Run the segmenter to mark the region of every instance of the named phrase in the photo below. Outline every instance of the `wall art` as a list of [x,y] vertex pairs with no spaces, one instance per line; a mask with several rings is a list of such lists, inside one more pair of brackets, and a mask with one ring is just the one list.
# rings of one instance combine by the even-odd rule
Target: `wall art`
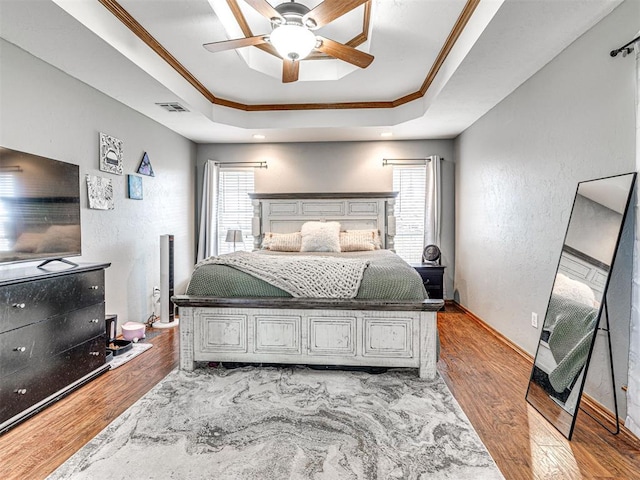
[[112,180],[107,178],[93,175],[86,175],[88,197],[89,209],[109,210],[114,209],[114,201]]
[[127,175],[128,179],[128,197],[131,199],[142,200],[143,196],[142,177],[137,176],[133,175]]
[[155,176],[147,152],[145,152],[142,158],[141,162],[137,171],[137,173],[144,175],[151,176]]
[[121,175],[123,174],[123,142],[116,138],[100,132],[100,162],[99,167],[101,171]]

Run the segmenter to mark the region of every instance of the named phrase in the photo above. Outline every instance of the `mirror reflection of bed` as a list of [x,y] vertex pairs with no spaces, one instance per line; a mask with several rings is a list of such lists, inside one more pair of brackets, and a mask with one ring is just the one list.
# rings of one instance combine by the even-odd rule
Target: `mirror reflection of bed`
[[[590,283],[592,277],[600,278],[602,272],[595,266],[591,267],[585,262],[581,262],[563,250],[559,267],[542,330],[538,355],[534,370],[534,375],[538,383],[551,397],[557,403],[570,413],[574,413],[579,389],[574,388],[580,382],[591,343],[591,338],[597,325],[599,307],[602,290],[597,291],[598,286]],[[588,277],[583,279],[572,278],[573,272],[567,268],[567,264],[585,266],[584,270],[590,273]]]
[[606,311],[606,291],[634,181],[635,173],[579,183],[546,312],[526,399],[566,436],[571,438],[593,347],[602,315]]

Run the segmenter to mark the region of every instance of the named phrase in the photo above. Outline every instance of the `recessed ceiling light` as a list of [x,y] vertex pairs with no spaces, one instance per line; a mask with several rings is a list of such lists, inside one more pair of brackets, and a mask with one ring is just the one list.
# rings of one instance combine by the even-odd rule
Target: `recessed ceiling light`
[[389,137],[393,136],[393,133],[391,132],[383,132],[379,135],[382,137]]
[[261,140],[266,138],[265,135],[261,134],[254,134],[252,137],[257,140]]

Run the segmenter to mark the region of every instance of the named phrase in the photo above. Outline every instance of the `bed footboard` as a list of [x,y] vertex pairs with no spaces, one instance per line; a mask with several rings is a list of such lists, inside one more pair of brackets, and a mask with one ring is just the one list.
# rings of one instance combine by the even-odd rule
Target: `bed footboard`
[[193,370],[197,362],[232,362],[418,368],[420,377],[430,379],[436,377],[437,347],[437,312],[443,305],[442,300],[426,300],[422,302],[396,302],[345,300],[297,299],[229,299],[177,296],[172,298],[180,310],[180,369]]

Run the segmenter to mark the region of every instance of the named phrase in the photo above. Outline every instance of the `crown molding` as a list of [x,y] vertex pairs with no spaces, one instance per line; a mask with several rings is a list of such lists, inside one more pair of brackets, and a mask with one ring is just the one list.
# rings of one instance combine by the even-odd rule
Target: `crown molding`
[[[115,0],[98,0],[102,5],[137,36],[208,100],[213,104],[248,112],[322,110],[359,109],[389,109],[397,107],[421,98],[425,95],[478,5],[481,0],[467,0],[459,16],[422,84],[418,90],[391,101],[386,101],[306,103],[258,104],[247,104],[218,97],[209,90],[172,55],[134,18]],[[244,19],[244,24],[239,20],[239,24],[245,35],[252,36],[250,28],[239,9],[236,0],[227,0],[230,6],[234,3],[240,17],[236,16],[234,8],[234,17]],[[370,12],[370,1],[366,3],[368,10],[363,23],[363,32],[368,31]],[[349,42],[357,42],[362,33],[355,37]],[[274,50],[270,45],[264,47],[265,51]]]

